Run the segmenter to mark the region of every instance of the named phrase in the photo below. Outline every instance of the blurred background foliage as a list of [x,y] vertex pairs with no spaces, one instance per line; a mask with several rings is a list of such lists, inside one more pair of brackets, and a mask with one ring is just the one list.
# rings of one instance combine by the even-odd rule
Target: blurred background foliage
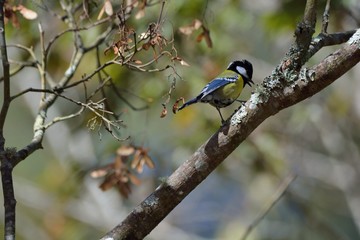
[[[220,120],[215,108],[200,104],[194,105],[175,115],[171,114],[171,106],[178,97],[190,98],[196,95],[206,83],[220,72],[234,59],[246,58],[254,64],[254,82],[260,84],[280,61],[292,42],[295,25],[302,17],[305,1],[289,0],[264,0],[180,1],[168,0],[165,5],[163,31],[170,39],[172,34],[177,52],[190,66],[176,65],[176,71],[182,77],[176,79],[176,87],[167,106],[169,112],[165,118],[159,118],[174,76],[171,71],[152,73],[135,72],[117,65],[106,70],[114,79],[124,98],[136,107],[149,106],[146,110],[136,111],[111,93],[109,101],[121,116],[126,126],[120,130],[120,137],[131,136],[128,142],[118,142],[103,130],[90,131],[86,126],[91,114],[57,124],[47,131],[43,150],[36,152],[15,169],[15,189],[18,202],[17,217],[18,239],[96,239],[119,222],[219,128]],[[360,239],[360,148],[360,85],[358,78],[360,71],[358,66],[322,92],[268,119],[241,144],[215,172],[192,193],[149,235],[146,239],[241,239],[245,231],[262,210],[288,173],[297,174],[296,179],[282,198],[246,239]],[[132,194],[125,200],[115,189],[103,192],[98,187],[101,180],[90,178],[90,172],[95,168],[112,162],[117,148],[128,143],[148,148],[150,156],[155,163],[155,169],[146,168],[139,176],[142,185],[132,185]],[[32,93],[14,101],[6,125],[6,146],[22,147],[31,140],[33,121],[40,95]],[[41,1],[20,1],[40,15],[37,21],[21,20],[19,29],[7,24],[8,43],[20,43],[39,51],[38,20],[43,24],[46,40],[66,28],[61,22],[38,6]],[[358,0],[331,1],[329,32],[345,31],[359,27],[360,5]],[[72,51],[72,35],[68,34],[57,42],[50,55],[49,71],[58,78],[66,68]],[[203,39],[199,44],[196,40],[202,29],[196,30],[189,36],[182,35],[178,29],[191,23],[197,18],[209,29],[213,47],[209,48]],[[149,23],[157,20],[160,4],[145,8],[144,18],[136,19],[133,15],[127,23],[137,29],[138,34],[146,30]],[[11,80],[13,93],[39,83],[36,70],[27,69]],[[49,119],[76,111],[79,107],[60,99],[49,114]],[[93,54],[81,65],[75,79],[80,79],[81,75],[93,71],[96,65]],[[324,48],[309,61],[308,66],[314,65],[339,46]],[[326,0],[319,0],[317,34],[321,28],[321,18]],[[9,52],[11,59],[26,60],[24,53],[10,48]],[[83,87],[66,92],[75,98],[83,98]],[[95,30],[81,32],[85,40],[96,37],[99,32]],[[237,108],[236,103],[222,112],[227,118]],[[247,100],[254,89],[247,88],[240,98]],[[49,7],[59,11],[59,3],[48,1]],[[167,59],[157,61],[155,67],[166,66]],[[98,14],[101,4],[92,5],[92,10]],[[151,58],[153,53],[149,50],[142,58]],[[108,40],[109,45],[116,36],[115,32]],[[111,57],[100,54],[104,60]]]

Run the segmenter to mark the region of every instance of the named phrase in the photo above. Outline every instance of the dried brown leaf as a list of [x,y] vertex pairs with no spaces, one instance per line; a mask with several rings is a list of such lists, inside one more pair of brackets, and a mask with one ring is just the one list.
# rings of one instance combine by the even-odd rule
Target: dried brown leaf
[[105,6],[104,4],[100,11],[98,15],[97,20],[100,20],[102,17],[105,11]]
[[155,165],[151,158],[147,154],[143,156],[143,159],[145,163],[149,168],[153,169],[155,166]]
[[171,59],[173,61],[178,61],[181,65],[186,66],[191,66],[180,57],[176,56]]
[[147,51],[149,49],[151,45],[148,41],[146,44],[145,42],[142,46],[143,49]]
[[157,59],[158,59],[156,50],[154,46],[152,44],[151,48],[152,46],[154,57],[153,58],[155,59],[156,63],[158,62]]
[[210,31],[206,28],[203,26],[204,32],[204,36],[206,43],[209,48],[212,48],[213,45],[212,42],[210,35]]
[[166,117],[167,113],[167,110],[165,106],[164,107],[161,113],[160,118],[162,118]]
[[128,146],[122,145],[124,146],[119,147],[116,152],[118,155],[123,156],[128,156],[134,153],[135,152],[135,148],[132,146]]
[[9,22],[7,20],[7,19],[11,22],[13,27],[18,28],[20,28],[20,24],[17,16],[13,10],[9,9],[10,10],[6,12],[9,14],[6,14],[7,16],[5,20],[6,20],[5,23]]
[[181,97],[177,99],[173,106],[172,110],[174,114],[176,114],[178,110],[179,106],[178,106],[180,101],[182,101],[182,105],[183,103],[184,105],[185,101],[183,97]]
[[108,16],[112,16],[113,14],[113,8],[110,0],[105,0],[104,5],[105,12]]
[[201,42],[204,37],[205,33],[204,35],[204,32],[202,32],[197,36],[196,40],[197,42]]
[[132,183],[136,185],[140,185],[141,183],[140,179],[138,178],[134,175],[130,173],[128,176],[131,182]]
[[140,161],[142,157],[141,155],[141,151],[140,150],[136,150],[135,154],[131,163],[131,168],[134,169],[140,164]]
[[101,184],[99,187],[104,191],[108,190],[109,189],[117,183],[118,181],[117,177],[113,174],[105,178],[105,179]]
[[181,61],[180,59],[180,64],[184,66],[188,66],[189,68],[190,65],[182,59]]
[[189,25],[184,26],[179,28],[179,31],[185,35],[189,35],[193,33],[193,31],[197,30],[198,29],[202,26],[202,22],[200,20],[196,19],[194,19],[194,21]]
[[123,174],[119,177],[119,181],[125,183],[129,182],[129,179],[128,174]]
[[197,42],[201,42],[204,38],[206,43],[209,48],[212,48],[212,41],[210,35],[210,31],[206,28],[203,26],[202,25],[203,31],[197,36],[196,40]]
[[20,23],[16,14],[13,14],[11,19],[12,25],[16,28],[20,28]]
[[142,0],[144,1],[138,1],[136,2],[140,4],[136,5],[138,6],[138,11],[136,15],[135,16],[136,19],[139,19],[145,16],[145,10],[146,4],[146,0]]
[[17,9],[23,17],[29,20],[33,20],[37,18],[38,14],[34,11],[27,8],[22,5],[19,5],[17,8]]
[[120,193],[123,197],[128,198],[129,194],[130,196],[131,190],[129,183],[118,182],[117,187]]
[[142,61],[140,60],[131,60],[136,64],[142,64]]
[[113,168],[114,170],[114,163],[112,163],[107,165],[96,169],[90,173],[90,176],[94,178],[98,178],[102,177],[106,175],[111,171],[112,171]]
[[144,161],[142,157],[141,160],[137,166],[136,165],[136,170],[138,173],[142,173],[143,171],[143,167],[145,162]]
[[93,178],[99,178],[105,176],[108,172],[108,170],[106,169],[99,169],[92,171],[90,174],[90,176]]
[[139,39],[142,40],[147,39],[150,35],[149,31],[145,31],[147,32],[144,32],[139,35]]
[[135,19],[140,19],[144,17],[145,15],[145,9],[139,9],[136,15],[135,14]]
[[120,155],[117,155],[115,159],[114,166],[114,170],[117,171],[121,170],[123,167],[124,166],[122,158]]

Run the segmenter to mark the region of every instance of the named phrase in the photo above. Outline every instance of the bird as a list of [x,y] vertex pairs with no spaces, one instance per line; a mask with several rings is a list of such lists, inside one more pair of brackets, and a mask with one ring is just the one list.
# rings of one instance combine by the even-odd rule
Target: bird
[[251,63],[244,59],[242,60],[236,60],[231,62],[226,69],[226,70],[219,75],[207,84],[201,91],[199,95],[186,102],[180,107],[176,110],[179,111],[193,104],[200,102],[204,103],[208,103],[216,108],[220,115],[222,124],[224,124],[225,121],[221,113],[220,108],[226,107],[230,105],[235,101],[245,102],[243,101],[237,100],[246,84],[247,86],[248,84],[251,88],[254,83],[252,80],[253,71],[253,67]]

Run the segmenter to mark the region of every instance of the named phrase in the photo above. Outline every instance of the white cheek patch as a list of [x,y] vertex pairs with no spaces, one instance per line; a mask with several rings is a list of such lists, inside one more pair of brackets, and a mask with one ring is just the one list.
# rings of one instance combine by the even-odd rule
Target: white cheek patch
[[237,66],[236,68],[239,73],[246,78],[249,79],[248,75],[247,74],[246,69],[240,66]]

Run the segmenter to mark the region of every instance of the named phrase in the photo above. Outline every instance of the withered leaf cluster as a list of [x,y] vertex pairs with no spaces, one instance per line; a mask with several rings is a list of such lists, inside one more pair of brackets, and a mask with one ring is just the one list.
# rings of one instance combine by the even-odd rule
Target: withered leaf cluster
[[14,27],[18,28],[20,27],[20,23],[18,17],[18,13],[23,17],[28,20],[32,20],[36,19],[38,15],[35,11],[31,10],[20,4],[16,5],[11,4],[11,1],[6,1],[4,5],[4,11],[5,23],[7,23],[10,21]]
[[198,19],[194,19],[194,21],[190,24],[179,28],[180,33],[181,33],[185,35],[190,35],[195,31],[201,28],[202,30],[196,39],[197,42],[201,42],[204,39],[206,43],[209,48],[212,48],[212,41],[210,35],[210,30],[205,26],[203,22]]
[[91,177],[98,178],[105,177],[99,187],[104,191],[114,187],[118,189],[121,195],[127,198],[131,192],[131,183],[137,185],[141,183],[139,179],[133,174],[133,170],[138,173],[142,173],[145,165],[146,165],[150,168],[154,168],[155,166],[152,160],[148,154],[149,149],[132,145],[128,146],[122,146],[117,149],[115,158],[113,162],[97,169],[91,172]]

